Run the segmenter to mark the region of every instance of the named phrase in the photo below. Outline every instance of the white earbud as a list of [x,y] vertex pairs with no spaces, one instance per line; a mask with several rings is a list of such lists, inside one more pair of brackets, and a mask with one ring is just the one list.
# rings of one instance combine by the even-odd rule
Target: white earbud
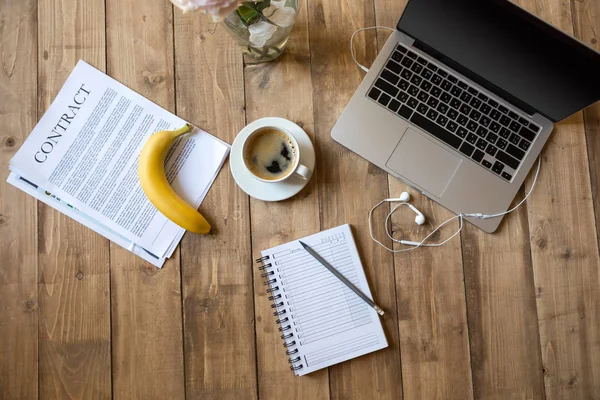
[[415,207],[411,204],[407,204],[409,208],[411,208],[417,215],[415,218],[415,223],[418,225],[423,225],[425,222],[425,216]]
[[410,194],[407,192],[402,192],[399,198],[389,198],[384,200],[387,202],[401,202],[405,203],[410,201]]

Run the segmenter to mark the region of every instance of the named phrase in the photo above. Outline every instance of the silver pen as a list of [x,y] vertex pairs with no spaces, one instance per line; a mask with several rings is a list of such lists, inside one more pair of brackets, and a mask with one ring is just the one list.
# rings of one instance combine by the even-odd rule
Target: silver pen
[[310,247],[301,241],[299,242],[307,252],[339,279],[343,283],[354,292],[380,315],[384,315],[384,311],[378,306],[347,279]]

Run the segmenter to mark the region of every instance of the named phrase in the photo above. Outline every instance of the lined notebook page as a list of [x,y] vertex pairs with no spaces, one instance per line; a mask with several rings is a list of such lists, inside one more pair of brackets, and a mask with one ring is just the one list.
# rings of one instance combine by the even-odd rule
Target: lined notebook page
[[[265,269],[271,282],[270,287],[281,323],[282,333],[287,336],[286,342],[291,364],[296,368],[296,375],[302,375],[387,347],[387,343],[378,314],[330,272],[302,248],[297,240],[262,252],[263,257],[269,257],[265,264],[270,266]],[[300,239],[311,247],[370,298],[372,298],[355,243],[349,225],[344,225]]]

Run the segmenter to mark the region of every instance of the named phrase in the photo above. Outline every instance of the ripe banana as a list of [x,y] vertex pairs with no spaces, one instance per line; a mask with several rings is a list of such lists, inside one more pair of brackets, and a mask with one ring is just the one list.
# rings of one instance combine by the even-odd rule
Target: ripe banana
[[208,234],[212,228],[201,214],[177,195],[170,185],[166,177],[164,168],[165,158],[175,139],[184,134],[191,132],[193,125],[187,124],[183,127],[173,131],[164,131],[158,132],[149,137],[144,146],[140,155],[138,165],[138,174],[142,188],[150,201],[161,213],[176,224],[189,231],[201,234]]

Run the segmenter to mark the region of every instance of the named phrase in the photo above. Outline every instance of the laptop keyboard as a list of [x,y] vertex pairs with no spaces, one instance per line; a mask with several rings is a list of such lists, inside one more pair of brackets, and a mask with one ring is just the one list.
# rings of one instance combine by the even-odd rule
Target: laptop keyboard
[[506,107],[445,70],[438,65],[421,57],[399,43],[368,93],[368,97],[382,106],[402,117],[471,159],[478,164],[510,182],[540,130],[540,126]]

